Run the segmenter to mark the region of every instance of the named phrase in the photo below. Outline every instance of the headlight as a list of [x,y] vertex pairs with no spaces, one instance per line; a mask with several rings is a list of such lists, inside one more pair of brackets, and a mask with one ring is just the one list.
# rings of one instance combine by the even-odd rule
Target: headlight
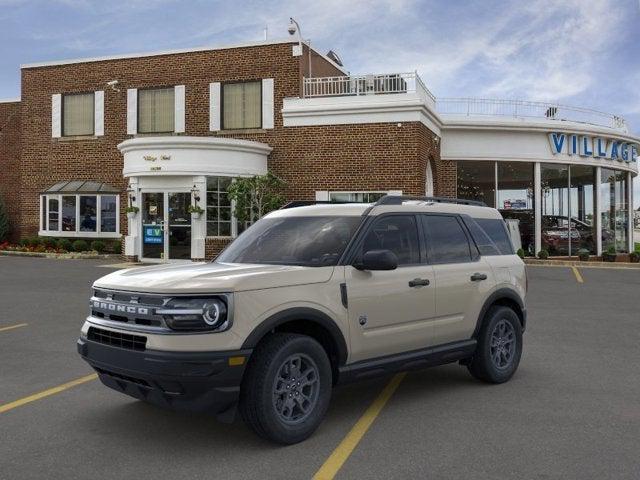
[[211,298],[178,298],[170,299],[161,309],[156,310],[156,314],[162,315],[168,327],[174,330],[211,331],[223,331],[228,329],[231,325],[226,299],[217,297]]

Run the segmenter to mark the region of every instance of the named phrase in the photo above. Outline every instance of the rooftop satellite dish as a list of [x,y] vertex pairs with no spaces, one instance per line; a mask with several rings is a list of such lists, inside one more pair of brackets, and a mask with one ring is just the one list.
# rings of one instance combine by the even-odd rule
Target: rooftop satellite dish
[[338,65],[342,67],[343,65],[343,63],[341,59],[338,55],[337,53],[336,53],[332,50],[330,50],[327,54],[326,56]]

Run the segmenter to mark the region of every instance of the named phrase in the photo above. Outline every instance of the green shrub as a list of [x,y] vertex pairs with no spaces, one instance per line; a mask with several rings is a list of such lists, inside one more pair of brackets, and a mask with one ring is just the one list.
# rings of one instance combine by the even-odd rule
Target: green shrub
[[548,258],[549,256],[549,252],[545,249],[543,249],[538,252],[538,258],[543,260]]
[[640,252],[636,251],[632,252],[631,252],[629,256],[630,258],[630,262],[635,263],[639,263],[640,261]]
[[585,249],[580,249],[577,251],[577,255],[581,261],[588,261],[590,256],[590,254],[589,250]]
[[0,196],[0,243],[1,243],[7,240],[10,232],[10,228],[8,216],[3,199]]
[[121,240],[114,240],[111,244],[111,249],[114,254],[120,254],[122,250],[122,244]]
[[39,237],[39,244],[47,248],[53,249],[57,248],[57,242],[55,238],[47,237]]
[[91,242],[91,249],[99,253],[101,253],[105,250],[106,246],[104,242],[100,240],[95,240]]
[[525,255],[525,253],[523,249],[521,248],[519,248],[516,253],[522,259],[524,259]]
[[40,244],[41,246],[41,240],[38,236],[27,237],[27,245],[31,247],[38,247]]
[[65,238],[61,238],[58,242],[58,248],[66,251],[69,252],[73,250],[73,246],[71,241],[70,240]]
[[29,246],[29,237],[23,237],[25,238],[21,238],[18,243],[19,243],[20,246],[24,247]]
[[617,253],[614,245],[610,245],[607,249],[606,253],[615,255]]
[[82,252],[87,251],[89,247],[86,241],[84,240],[77,240],[73,242],[73,250],[76,252]]

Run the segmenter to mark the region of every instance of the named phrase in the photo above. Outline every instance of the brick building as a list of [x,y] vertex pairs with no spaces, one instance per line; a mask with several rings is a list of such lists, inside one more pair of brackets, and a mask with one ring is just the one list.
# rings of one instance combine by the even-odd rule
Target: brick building
[[[519,113],[504,110],[504,104],[470,99],[437,99],[433,96],[415,73],[353,76],[334,60],[304,46],[300,56],[297,42],[287,40],[232,46],[23,65],[20,100],[0,103],[0,187],[14,228],[13,238],[34,235],[74,238],[123,238],[125,256],[150,261],[211,258],[245,227],[235,220],[225,191],[232,178],[272,172],[284,180],[288,199],[371,201],[385,193],[473,198],[499,208],[510,221],[524,249],[532,253],[545,246],[565,255],[583,246],[598,254],[611,243],[621,252],[630,247],[631,180],[636,171],[638,137],[630,136],[621,118],[568,107],[521,102]],[[206,211],[200,217],[189,215],[186,208],[194,203]],[[127,205],[139,208],[137,213],[126,214]]]

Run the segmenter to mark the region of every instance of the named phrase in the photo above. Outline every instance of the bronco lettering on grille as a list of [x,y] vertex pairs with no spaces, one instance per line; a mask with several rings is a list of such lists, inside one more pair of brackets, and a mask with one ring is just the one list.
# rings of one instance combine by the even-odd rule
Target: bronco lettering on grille
[[149,315],[149,309],[145,307],[139,307],[127,305],[117,304],[108,302],[98,301],[92,301],[93,307],[98,309],[116,312],[143,315]]

